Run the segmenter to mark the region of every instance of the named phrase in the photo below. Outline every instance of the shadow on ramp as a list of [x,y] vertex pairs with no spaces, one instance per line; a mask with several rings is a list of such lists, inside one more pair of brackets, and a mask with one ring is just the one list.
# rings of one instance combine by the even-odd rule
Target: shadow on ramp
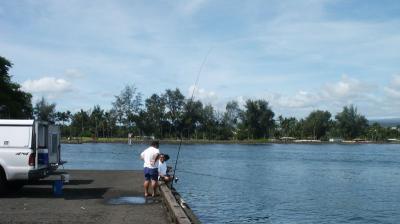
[[66,200],[70,200],[93,199],[103,199],[103,195],[110,189],[108,188],[63,188],[63,194],[59,196],[54,196],[52,187],[37,187],[25,186],[20,190],[16,192],[12,192],[1,196],[1,198],[58,198],[62,198]]

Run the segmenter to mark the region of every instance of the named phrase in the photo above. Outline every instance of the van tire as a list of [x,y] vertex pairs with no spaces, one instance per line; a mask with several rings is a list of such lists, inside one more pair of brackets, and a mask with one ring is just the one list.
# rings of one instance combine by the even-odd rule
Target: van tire
[[5,173],[2,167],[0,165],[0,194],[14,193],[18,191],[24,186],[24,182],[20,181],[7,181]]
[[24,185],[24,182],[20,181],[10,181],[6,183],[6,189],[7,187],[6,191],[10,193],[15,193],[19,191]]
[[0,165],[0,194],[6,193],[7,191],[7,181],[5,173],[2,167]]

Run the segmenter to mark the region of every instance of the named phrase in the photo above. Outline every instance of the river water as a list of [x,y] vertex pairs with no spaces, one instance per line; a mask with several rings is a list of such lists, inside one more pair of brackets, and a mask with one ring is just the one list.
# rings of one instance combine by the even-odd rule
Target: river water
[[[358,223],[362,224],[377,223],[400,223],[400,145],[392,144],[362,144],[358,145],[322,144],[311,145],[305,144],[222,145],[211,144],[207,145],[183,145],[181,151],[177,169],[178,182],[174,185],[195,213],[203,223]],[[91,144],[73,145],[63,144],[62,149],[62,159],[69,161],[64,167],[68,169],[127,170],[142,170],[142,163],[139,157],[140,152],[145,149],[147,145],[105,144]],[[161,145],[160,150],[172,156],[167,165],[174,165],[178,145]]]

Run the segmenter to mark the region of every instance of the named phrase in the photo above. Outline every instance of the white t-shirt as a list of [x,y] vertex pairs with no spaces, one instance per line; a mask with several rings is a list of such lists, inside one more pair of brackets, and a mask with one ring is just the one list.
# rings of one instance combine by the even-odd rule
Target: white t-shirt
[[151,146],[149,147],[141,153],[141,157],[143,158],[144,162],[144,167],[155,169],[153,168],[157,168],[157,164],[155,162],[156,155],[160,153],[159,149],[155,148]]
[[158,165],[158,169],[159,175],[161,175],[166,176],[167,174],[167,166],[166,162],[163,163],[159,162]]

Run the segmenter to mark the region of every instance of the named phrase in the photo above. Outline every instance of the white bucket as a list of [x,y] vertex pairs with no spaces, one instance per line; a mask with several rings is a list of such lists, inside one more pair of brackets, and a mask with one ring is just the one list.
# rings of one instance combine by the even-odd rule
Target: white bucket
[[62,173],[61,178],[64,183],[69,183],[69,178],[70,178],[69,174],[63,174]]

